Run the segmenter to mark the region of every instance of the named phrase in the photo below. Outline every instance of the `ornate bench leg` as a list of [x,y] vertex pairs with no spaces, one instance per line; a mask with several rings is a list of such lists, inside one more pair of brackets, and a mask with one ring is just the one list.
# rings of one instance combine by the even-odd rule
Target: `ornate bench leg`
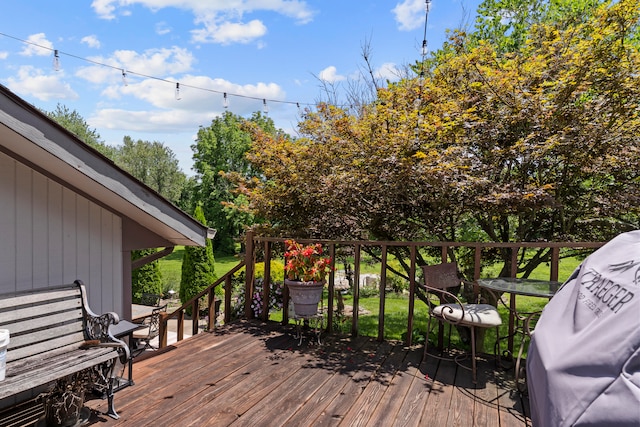
[[110,387],[111,390],[108,393],[108,409],[106,414],[112,418],[116,420],[120,418],[115,409],[114,403],[114,399],[113,386]]

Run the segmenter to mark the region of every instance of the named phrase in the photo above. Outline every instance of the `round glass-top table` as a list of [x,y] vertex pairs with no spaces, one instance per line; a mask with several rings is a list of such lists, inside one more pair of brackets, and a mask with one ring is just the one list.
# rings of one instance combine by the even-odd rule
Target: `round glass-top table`
[[485,288],[500,292],[507,292],[513,294],[530,296],[551,298],[561,286],[561,282],[546,280],[515,278],[492,278],[490,279],[478,279],[478,285]]
[[[477,282],[480,287],[488,289],[492,292],[505,293],[510,293],[508,309],[509,311],[509,332],[507,336],[507,353],[512,359],[514,347],[514,338],[518,332],[521,336],[520,348],[516,358],[515,369],[515,380],[518,390],[522,391],[526,390],[526,384],[521,385],[519,381],[520,377],[525,378],[525,371],[520,366],[523,352],[526,340],[530,338],[531,323],[535,321],[541,312],[526,313],[518,312],[516,304],[516,296],[520,295],[534,297],[549,298],[553,297],[563,283],[550,280],[541,280],[525,278],[511,278],[501,277],[495,278],[478,279]],[[497,299],[504,304],[502,297]],[[498,337],[498,343],[503,337]]]

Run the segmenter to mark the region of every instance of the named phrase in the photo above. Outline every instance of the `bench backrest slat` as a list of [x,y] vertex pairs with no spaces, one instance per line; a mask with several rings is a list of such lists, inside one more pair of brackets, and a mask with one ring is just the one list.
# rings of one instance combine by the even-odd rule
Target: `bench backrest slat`
[[72,315],[73,311],[76,311],[82,307],[81,300],[79,297],[74,300],[63,300],[50,303],[20,307],[10,311],[0,312],[0,325],[5,324],[18,322],[24,319],[36,318],[46,316],[52,313],[66,312]]
[[78,319],[78,321],[82,322],[82,309],[77,309],[74,311],[67,311],[37,318],[33,318],[21,321],[14,322],[11,326],[11,334],[9,346],[10,348],[14,346],[14,340],[18,338],[21,333],[41,328],[50,327],[51,325],[70,321],[72,319]]
[[[43,342],[47,342],[57,337],[72,335],[83,331],[83,325],[82,321],[77,321],[75,322],[62,324],[57,326],[37,330],[33,331],[28,334],[17,335],[15,338],[11,337],[8,355],[9,360],[15,358],[14,351],[22,347],[30,347],[32,353],[37,353],[35,350],[35,345]],[[50,351],[57,347],[50,342],[49,347]],[[85,340],[83,339],[76,339],[76,342]]]
[[10,362],[42,353],[50,352],[54,350],[62,350],[62,348],[67,347],[78,348],[79,343],[84,341],[84,336],[82,332],[79,332],[71,335],[59,336],[46,341],[25,347],[18,348],[7,352],[7,362]]
[[68,286],[64,288],[53,288],[43,293],[43,290],[35,290],[13,295],[12,296],[2,295],[0,302],[0,311],[9,308],[21,305],[34,304],[41,304],[43,300],[63,299],[80,295],[80,289],[76,286]]

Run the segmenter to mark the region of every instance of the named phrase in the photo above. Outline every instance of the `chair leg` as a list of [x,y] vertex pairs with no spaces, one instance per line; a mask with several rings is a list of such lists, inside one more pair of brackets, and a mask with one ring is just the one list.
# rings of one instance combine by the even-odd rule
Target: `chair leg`
[[428,348],[429,335],[430,331],[431,317],[429,316],[427,324],[427,327],[425,335],[425,340],[424,349],[423,360],[425,360],[427,356]]
[[475,327],[471,326],[470,328],[471,332],[471,337],[472,359],[472,380],[475,385],[477,383],[476,374],[476,352],[475,331]]

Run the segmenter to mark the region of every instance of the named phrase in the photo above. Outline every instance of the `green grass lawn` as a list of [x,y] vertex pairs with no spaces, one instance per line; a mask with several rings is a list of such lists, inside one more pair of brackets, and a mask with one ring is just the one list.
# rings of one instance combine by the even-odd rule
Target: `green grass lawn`
[[[161,272],[163,285],[163,293],[166,293],[170,290],[178,291],[180,286],[182,262],[184,251],[184,246],[177,246],[171,254],[159,260],[159,267]],[[221,277],[229,271],[239,263],[239,259],[235,255],[225,256],[218,256],[214,255],[215,261],[215,273],[217,277]]]

